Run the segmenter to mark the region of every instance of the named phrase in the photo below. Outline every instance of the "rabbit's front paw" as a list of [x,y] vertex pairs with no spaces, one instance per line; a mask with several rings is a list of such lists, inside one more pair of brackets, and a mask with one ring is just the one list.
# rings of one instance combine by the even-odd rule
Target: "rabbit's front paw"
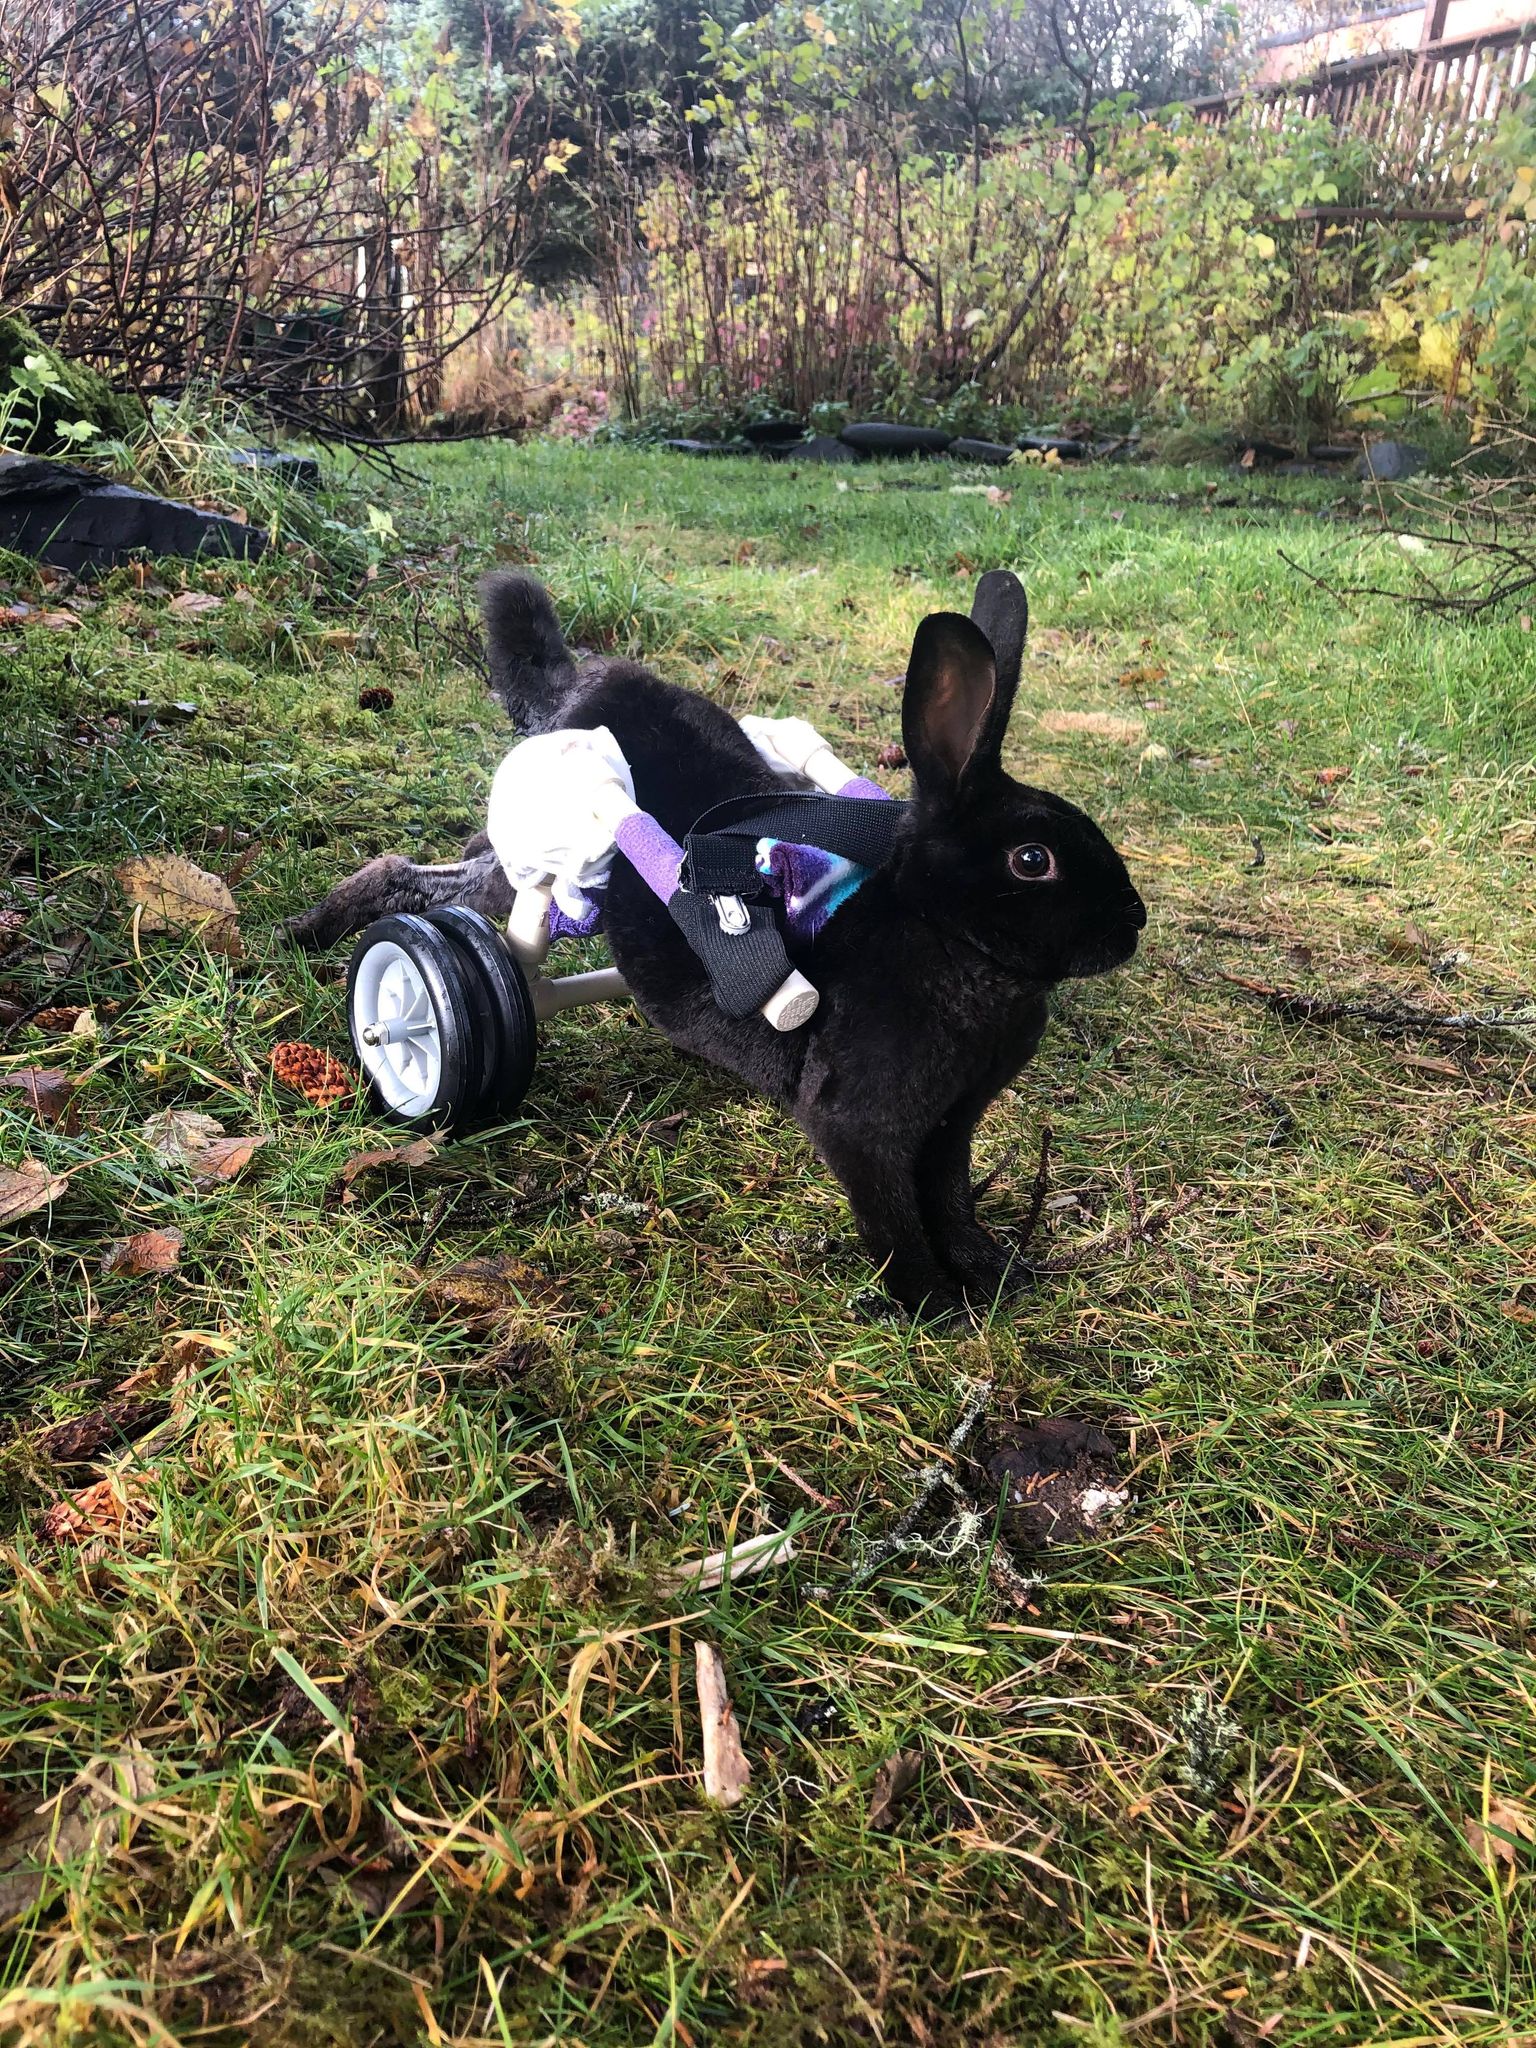
[[950,1236],[941,1248],[945,1264],[963,1285],[966,1295],[973,1300],[981,1299],[989,1303],[1001,1295],[1015,1292],[1023,1285],[1027,1276],[1014,1249],[977,1223]]

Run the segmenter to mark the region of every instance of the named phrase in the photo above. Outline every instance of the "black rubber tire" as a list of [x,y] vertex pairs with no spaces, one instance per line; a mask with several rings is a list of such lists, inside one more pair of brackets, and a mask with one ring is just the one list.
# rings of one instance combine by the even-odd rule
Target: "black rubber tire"
[[465,964],[466,979],[475,984],[487,1018],[486,1049],[476,1115],[493,1121],[509,1115],[524,1100],[533,1079],[537,1054],[537,1023],[524,971],[501,933],[483,914],[464,906],[449,906],[426,912],[426,919],[444,932],[458,949]]
[[354,991],[360,967],[370,948],[389,941],[409,956],[425,984],[437,1024],[442,1071],[436,1096],[428,1109],[410,1117],[394,1109],[370,1078],[370,1096],[382,1116],[415,1132],[446,1132],[463,1122],[475,1106],[483,1076],[483,1045],[468,993],[476,986],[452,941],[424,917],[403,912],[373,922],[359,937],[349,963],[346,994],[348,1026],[361,1065],[367,1070],[354,1011]]

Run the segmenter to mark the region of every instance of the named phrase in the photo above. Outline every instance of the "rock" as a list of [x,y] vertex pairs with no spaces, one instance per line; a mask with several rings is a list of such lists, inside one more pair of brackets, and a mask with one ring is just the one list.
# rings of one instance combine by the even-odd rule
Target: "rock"
[[743,429],[743,437],[755,447],[764,448],[799,442],[806,436],[805,423],[788,417],[749,422]]
[[963,462],[1002,466],[1010,461],[1016,451],[1009,445],[964,437],[953,440],[946,452],[951,459]]
[[1422,470],[1429,460],[1426,451],[1412,444],[1388,439],[1368,444],[1356,461],[1351,475],[1358,480],[1389,482],[1403,481]]
[[819,464],[843,464],[861,461],[865,458],[860,451],[830,436],[816,435],[793,444],[767,446],[758,451],[773,460],[791,462],[807,462]]
[[844,444],[863,453],[895,456],[944,453],[955,438],[945,430],[883,422],[852,423],[843,428],[839,437]]
[[233,519],[113,483],[77,466],[0,453],[0,545],[76,574],[113,566],[135,554],[190,557],[207,554],[246,559],[260,556],[266,545],[265,533]]
[[321,481],[320,465],[316,458],[271,450],[231,448],[225,451],[230,466],[267,475],[276,482],[311,490],[318,489]]
[[[11,371],[19,369],[28,355],[41,354],[65,388],[45,394],[38,403],[36,429],[19,444],[41,452],[59,447],[58,426],[82,419],[90,421],[106,439],[127,440],[140,432],[146,423],[145,409],[136,398],[113,391],[106,379],[83,365],[71,361],[47,345],[30,325],[15,316],[0,315],[0,385],[9,384]],[[13,421],[11,433],[18,433],[20,421]]]
[[670,438],[660,445],[672,452],[698,457],[717,457],[751,452],[746,444],[730,442],[713,442],[689,438]]
[[1043,455],[1054,453],[1063,461],[1084,459],[1088,453],[1088,445],[1080,440],[1056,436],[1020,434],[1015,444],[1018,449],[1028,452],[1037,452]]

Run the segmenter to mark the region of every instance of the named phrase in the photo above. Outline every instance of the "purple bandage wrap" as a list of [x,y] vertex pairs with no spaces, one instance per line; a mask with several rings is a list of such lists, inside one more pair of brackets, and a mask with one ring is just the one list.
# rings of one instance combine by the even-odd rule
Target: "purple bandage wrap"
[[683,850],[649,813],[637,812],[625,818],[615,830],[615,843],[636,870],[649,889],[664,903],[675,893],[683,860]]
[[840,788],[837,794],[842,798],[891,800],[888,792],[872,781],[861,776],[856,776]]
[[590,937],[602,928],[602,898],[599,892],[591,902],[591,907],[581,920],[573,919],[555,903],[551,902],[549,914],[549,931],[551,942],[567,937]]

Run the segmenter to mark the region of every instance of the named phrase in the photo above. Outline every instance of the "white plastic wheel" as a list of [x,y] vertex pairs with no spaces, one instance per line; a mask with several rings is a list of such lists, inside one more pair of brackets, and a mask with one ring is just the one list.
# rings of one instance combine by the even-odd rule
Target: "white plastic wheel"
[[358,963],[352,996],[354,1038],[368,1076],[391,1111],[404,1119],[427,1115],[437,1106],[443,1078],[442,1027],[426,983],[413,957],[392,941],[381,940],[371,945]]

